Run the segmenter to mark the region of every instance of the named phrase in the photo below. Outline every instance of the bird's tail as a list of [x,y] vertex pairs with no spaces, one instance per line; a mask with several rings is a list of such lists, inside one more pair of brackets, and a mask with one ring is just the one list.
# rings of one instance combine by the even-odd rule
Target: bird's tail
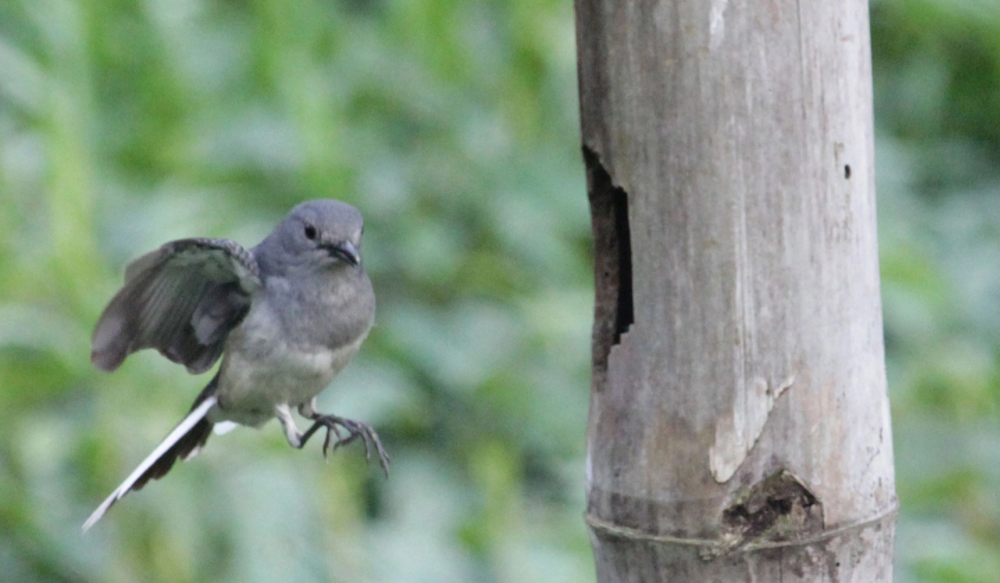
[[109,496],[91,515],[81,528],[85,532],[97,522],[115,502],[123,497],[131,490],[139,490],[151,479],[159,479],[169,471],[178,458],[186,460],[197,454],[212,433],[213,424],[207,417],[208,412],[218,402],[214,392],[217,381],[217,376],[206,388],[196,401],[190,413],[139,465]]

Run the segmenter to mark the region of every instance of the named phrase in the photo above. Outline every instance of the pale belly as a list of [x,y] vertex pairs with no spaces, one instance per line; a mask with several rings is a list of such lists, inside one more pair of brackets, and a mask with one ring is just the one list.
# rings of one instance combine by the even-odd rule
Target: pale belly
[[295,349],[284,346],[273,348],[266,353],[255,351],[229,351],[223,360],[218,391],[219,405],[211,416],[213,421],[229,420],[243,425],[260,426],[275,415],[275,406],[287,405],[293,408],[308,402],[319,394],[344,367],[360,346],[359,342],[334,350],[323,348],[308,350]]
[[[231,332],[227,340],[221,365],[217,392],[218,404],[208,415],[213,422],[225,420],[256,427],[274,417],[276,406],[296,407],[309,402],[321,392],[354,356],[367,334],[368,328],[364,328],[353,342],[331,348],[323,343],[327,337],[318,331],[335,324],[321,313],[330,308],[324,305],[317,307],[318,318],[298,327],[288,326],[270,307],[268,301],[257,301],[241,325]],[[281,286],[283,280],[276,280],[268,286]]]

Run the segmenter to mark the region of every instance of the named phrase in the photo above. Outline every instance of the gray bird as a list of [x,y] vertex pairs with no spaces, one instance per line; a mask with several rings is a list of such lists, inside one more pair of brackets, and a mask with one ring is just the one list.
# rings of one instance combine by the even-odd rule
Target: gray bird
[[[116,370],[130,353],[152,347],[172,361],[182,364],[193,374],[205,372],[222,356],[220,369],[195,401],[189,414],[94,512],[83,525],[84,532],[94,525],[117,499],[168,473],[177,458],[188,459],[200,451],[212,432],[238,424],[257,428],[277,416],[291,447],[301,448],[320,427],[327,430],[322,453],[361,438],[369,455],[373,446],[387,474],[389,459],[375,431],[367,424],[316,411],[316,398],[358,350],[373,324],[375,300],[370,280],[363,269],[359,251],[364,219],[354,207],[334,199],[307,201],[295,207],[265,240],[249,251],[231,240],[198,238],[173,241],[131,262],[126,269],[125,283],[102,313],[92,337],[92,363],[104,371]],[[299,432],[291,410],[314,422],[306,432]]]

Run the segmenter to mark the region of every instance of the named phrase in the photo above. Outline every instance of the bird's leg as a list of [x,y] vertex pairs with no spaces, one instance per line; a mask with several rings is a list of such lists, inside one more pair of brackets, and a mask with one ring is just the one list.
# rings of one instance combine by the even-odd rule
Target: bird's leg
[[295,448],[300,449],[305,445],[306,439],[299,430],[292,415],[290,407],[286,404],[275,405],[275,414],[279,421],[290,445]]
[[[301,448],[319,428],[325,428],[327,431],[323,447],[324,458],[332,448],[333,452],[340,447],[349,444],[360,437],[365,446],[366,460],[370,458],[373,445],[379,459],[380,465],[388,478],[389,456],[383,447],[377,433],[371,426],[365,423],[337,416],[318,413],[315,408],[316,400],[312,400],[299,406],[299,413],[304,417],[314,421],[313,425],[301,436]],[[341,434],[341,429],[346,430],[346,437]],[[336,435],[336,441],[333,441],[333,435]]]

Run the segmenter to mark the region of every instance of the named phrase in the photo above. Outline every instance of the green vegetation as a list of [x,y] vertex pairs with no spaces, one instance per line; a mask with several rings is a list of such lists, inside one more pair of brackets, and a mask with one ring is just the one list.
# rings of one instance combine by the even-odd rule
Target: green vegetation
[[[0,4],[0,580],[22,582],[592,581],[593,569],[582,513],[592,294],[588,214],[578,140],[572,3],[565,0],[3,0]],[[1000,12],[992,0],[882,0],[873,4],[880,210],[887,343],[895,421],[901,511],[898,582],[994,582],[1000,565],[1000,273],[1000,116]],[[369,421],[378,428],[395,461],[388,482],[352,445],[322,464],[319,446],[290,451],[276,425],[213,437],[202,455],[125,500],[85,538],[78,534],[83,519],[180,418],[205,382],[154,354],[137,354],[112,376],[89,366],[89,332],[129,259],[172,238],[208,234],[254,244],[295,202],[321,196],[341,198],[359,206],[367,217],[365,255],[380,301],[376,327],[361,356],[322,398],[324,408]]]

